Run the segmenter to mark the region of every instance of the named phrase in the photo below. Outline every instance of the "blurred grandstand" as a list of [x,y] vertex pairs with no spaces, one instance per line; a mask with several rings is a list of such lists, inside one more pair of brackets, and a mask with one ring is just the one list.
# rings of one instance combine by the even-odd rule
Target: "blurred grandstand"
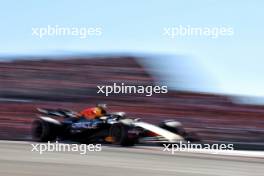
[[30,124],[32,119],[36,117],[36,107],[67,108],[78,111],[86,107],[92,106],[97,103],[107,103],[111,111],[124,111],[133,116],[142,118],[147,121],[157,123],[163,119],[176,119],[182,122],[188,129],[197,131],[201,138],[210,141],[255,143],[264,144],[264,107],[262,106],[239,104],[232,101],[231,97],[212,94],[170,90],[167,94],[156,94],[150,97],[137,94],[131,94],[113,95],[106,97],[102,94],[97,94],[97,85],[107,85],[115,83],[124,83],[132,85],[153,85],[158,81],[156,77],[151,74],[155,69],[144,66],[137,61],[143,58],[129,57],[114,57],[87,58],[66,58],[62,60],[57,60],[53,58],[35,60],[20,60],[0,63],[0,139],[30,139]]

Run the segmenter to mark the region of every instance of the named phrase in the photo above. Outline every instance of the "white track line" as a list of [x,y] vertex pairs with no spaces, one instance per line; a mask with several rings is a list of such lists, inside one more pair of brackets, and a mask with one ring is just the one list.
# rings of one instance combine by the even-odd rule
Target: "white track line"
[[[184,153],[201,154],[219,155],[228,156],[235,156],[246,157],[263,158],[264,160],[264,151],[260,151],[232,150],[210,150],[206,149],[194,150],[189,149],[188,151],[175,151],[174,154]],[[125,148],[125,147],[105,146],[103,144],[103,148],[109,149],[112,150],[117,150],[122,152],[129,151],[135,151],[155,153],[164,154],[169,154],[173,155],[171,151],[163,151],[164,149],[163,147],[149,146],[140,146]],[[30,145],[36,142],[24,141],[16,141],[0,140],[0,145],[3,144],[8,144],[13,145],[11,144],[24,145]]]

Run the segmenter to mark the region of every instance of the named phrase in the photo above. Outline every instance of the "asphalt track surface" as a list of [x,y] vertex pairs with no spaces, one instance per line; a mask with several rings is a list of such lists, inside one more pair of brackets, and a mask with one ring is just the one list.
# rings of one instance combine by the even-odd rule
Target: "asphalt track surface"
[[125,148],[106,146],[102,146],[102,151],[98,152],[89,152],[85,155],[81,155],[77,152],[46,152],[40,155],[37,151],[32,152],[32,147],[30,142],[0,141],[0,176],[31,176],[35,175],[46,176],[77,176],[88,175],[97,176],[101,175],[112,176],[130,176],[135,175],[144,176],[148,175],[155,176],[177,175],[182,176],[199,176],[203,175],[212,176],[263,176],[264,170],[264,159],[262,153],[253,153],[251,154],[247,152],[227,155],[223,154],[198,153],[182,152],[177,152],[172,155],[171,153],[162,151],[164,148],[156,147],[140,147]]

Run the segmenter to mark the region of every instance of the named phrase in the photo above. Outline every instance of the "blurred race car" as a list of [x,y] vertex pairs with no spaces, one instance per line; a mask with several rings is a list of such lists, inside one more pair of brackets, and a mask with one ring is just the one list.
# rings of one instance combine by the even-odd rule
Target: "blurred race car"
[[[125,146],[132,146],[138,143],[154,143],[158,144],[167,143],[176,143],[182,141],[188,141],[192,142],[199,141],[199,137],[194,133],[187,133],[182,126],[181,123],[173,120],[168,120],[161,122],[159,126],[144,122],[139,119],[134,119],[126,116],[124,112],[112,113],[106,115],[96,119],[90,120],[83,118],[77,118],[77,113],[73,111],[62,109],[37,109],[41,114],[38,119],[34,120],[32,126],[32,135],[33,139],[40,142],[44,142],[58,140],[66,140],[77,141],[83,143],[110,143]],[[61,117],[60,121],[54,117]]]

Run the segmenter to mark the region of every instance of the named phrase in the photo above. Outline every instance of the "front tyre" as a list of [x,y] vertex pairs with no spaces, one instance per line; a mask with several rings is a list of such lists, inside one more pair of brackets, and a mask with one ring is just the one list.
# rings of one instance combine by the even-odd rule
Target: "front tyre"
[[110,136],[111,136],[113,140],[113,144],[124,146],[131,146],[135,145],[135,144],[137,140],[137,135],[133,133],[131,133],[129,132],[133,130],[131,126],[120,123],[116,123],[115,125],[114,123],[110,129]]
[[200,138],[196,133],[192,132],[186,132],[181,123],[176,121],[170,120],[166,121],[164,121],[158,125],[162,128],[167,130],[171,132],[179,135],[183,137],[186,141],[195,142],[200,142],[201,140]]

